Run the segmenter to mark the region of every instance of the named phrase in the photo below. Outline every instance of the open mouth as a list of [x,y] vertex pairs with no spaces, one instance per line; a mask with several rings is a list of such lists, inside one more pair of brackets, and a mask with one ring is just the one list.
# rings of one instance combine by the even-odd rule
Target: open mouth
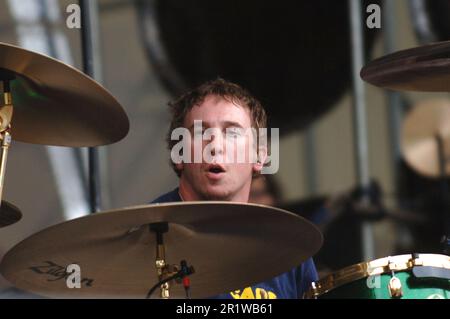
[[217,174],[223,173],[225,172],[224,168],[218,165],[212,165],[208,168],[208,172],[210,173]]

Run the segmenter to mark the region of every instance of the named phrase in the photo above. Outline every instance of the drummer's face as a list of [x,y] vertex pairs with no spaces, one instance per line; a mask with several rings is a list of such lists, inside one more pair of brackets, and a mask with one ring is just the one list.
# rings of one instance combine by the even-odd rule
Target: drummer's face
[[[208,96],[201,104],[193,107],[187,114],[184,121],[184,126],[190,130],[191,136],[191,151],[192,163],[177,164],[181,171],[180,184],[180,192],[184,200],[223,200],[243,202],[247,202],[249,195],[253,172],[260,170],[263,166],[245,155],[245,161],[226,161],[225,159],[236,159],[238,151],[245,149],[245,154],[249,154],[249,150],[254,146],[252,134],[233,134],[237,132],[241,132],[252,127],[252,123],[249,110],[217,96]],[[203,162],[194,164],[194,121],[202,120],[203,133],[208,129],[212,134],[211,138],[204,140],[204,135],[196,136],[201,139],[202,151],[209,147],[211,157],[208,163],[202,155]],[[231,132],[233,136],[226,135]]]

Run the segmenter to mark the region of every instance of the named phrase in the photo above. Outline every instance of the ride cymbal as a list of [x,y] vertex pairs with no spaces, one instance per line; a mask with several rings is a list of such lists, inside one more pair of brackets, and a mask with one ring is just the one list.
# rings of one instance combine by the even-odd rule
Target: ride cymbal
[[[151,287],[159,282],[155,268],[156,248],[156,235],[149,230],[149,224],[168,222],[168,232],[163,234],[166,260],[168,264],[177,264],[184,259],[196,269],[191,278],[191,294],[193,298],[205,298],[239,289],[270,279],[299,265],[318,251],[322,243],[322,235],[316,227],[304,219],[281,209],[261,205],[224,202],[185,202],[147,205],[94,214],[56,225],[31,236],[14,247],[6,254],[0,266],[1,274],[18,288],[41,295],[53,297],[88,298],[96,297],[125,298],[144,298]],[[70,264],[80,265],[81,289],[71,289],[67,287],[65,269]],[[170,297],[184,297],[184,292],[182,285],[171,284]]]

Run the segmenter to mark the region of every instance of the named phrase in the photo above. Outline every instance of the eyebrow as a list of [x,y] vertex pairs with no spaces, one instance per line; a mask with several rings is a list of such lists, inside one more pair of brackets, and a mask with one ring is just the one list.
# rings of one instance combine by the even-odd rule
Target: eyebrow
[[[231,121],[222,121],[220,122],[225,128],[232,127],[244,128],[239,122]],[[211,126],[206,122],[202,121],[202,126],[207,128],[211,128]],[[191,130],[194,128],[194,124],[193,124],[187,129]]]

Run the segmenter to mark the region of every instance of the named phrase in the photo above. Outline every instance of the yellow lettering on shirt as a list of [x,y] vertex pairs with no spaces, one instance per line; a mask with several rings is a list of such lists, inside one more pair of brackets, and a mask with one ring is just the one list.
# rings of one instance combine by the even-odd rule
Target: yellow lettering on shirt
[[277,299],[277,298],[276,294],[270,291],[266,291],[265,289],[260,288],[256,288],[254,293],[251,287],[246,287],[241,293],[241,290],[236,290],[230,293],[233,299]]

